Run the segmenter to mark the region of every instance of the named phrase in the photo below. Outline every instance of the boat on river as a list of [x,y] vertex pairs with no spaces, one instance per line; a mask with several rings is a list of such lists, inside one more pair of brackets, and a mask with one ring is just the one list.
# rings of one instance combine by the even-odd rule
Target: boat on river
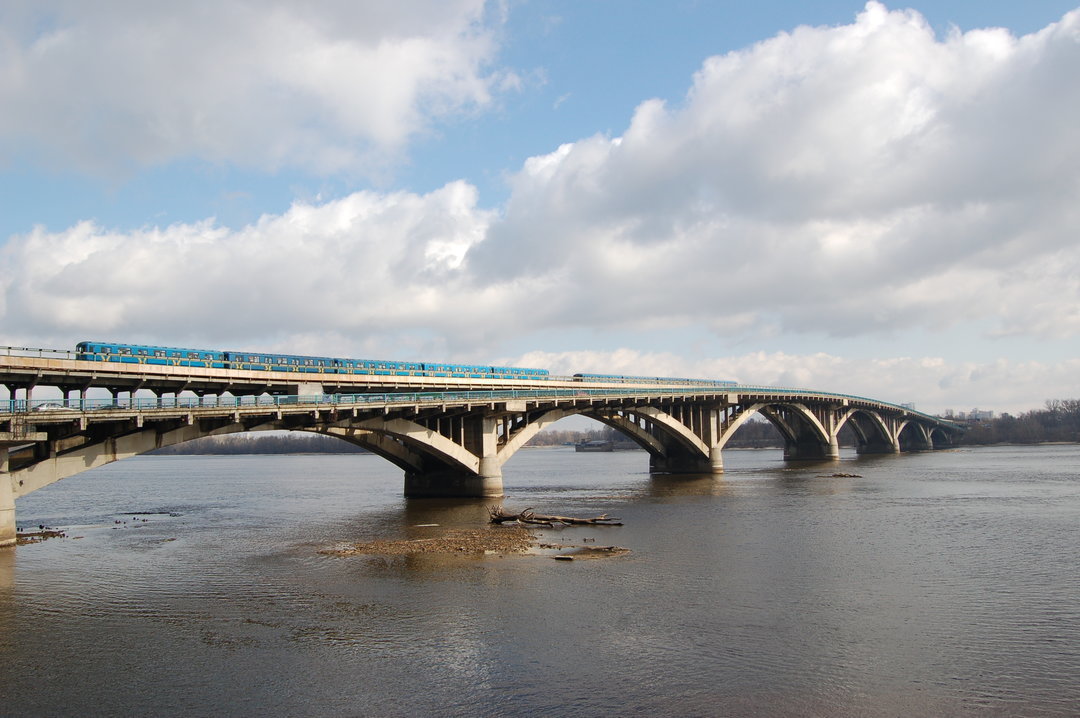
[[592,440],[578,443],[574,446],[577,452],[610,452],[614,451],[614,442],[603,440]]

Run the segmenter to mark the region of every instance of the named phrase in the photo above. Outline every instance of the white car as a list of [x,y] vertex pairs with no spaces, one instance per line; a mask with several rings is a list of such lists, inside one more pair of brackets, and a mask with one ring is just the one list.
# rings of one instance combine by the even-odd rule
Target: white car
[[31,410],[35,411],[76,411],[72,408],[55,402],[48,402],[47,403],[39,404]]

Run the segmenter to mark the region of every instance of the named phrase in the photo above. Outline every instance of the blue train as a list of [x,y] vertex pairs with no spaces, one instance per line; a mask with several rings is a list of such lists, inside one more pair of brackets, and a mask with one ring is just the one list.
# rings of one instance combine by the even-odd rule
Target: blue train
[[374,360],[213,350],[204,350],[144,345],[84,341],[76,345],[76,359],[82,360],[269,371],[285,371],[306,373],[357,374],[399,376],[417,376],[543,380],[549,378],[548,370],[531,368]]
[[[191,349],[159,346],[83,341],[76,345],[75,355],[78,360],[266,371],[283,371],[307,373],[445,377],[485,379],[512,379],[537,381],[554,379],[546,369],[498,366],[373,360],[249,352]],[[698,386],[735,386],[737,382],[714,380],[579,373],[573,375],[572,380],[584,383],[623,383]]]

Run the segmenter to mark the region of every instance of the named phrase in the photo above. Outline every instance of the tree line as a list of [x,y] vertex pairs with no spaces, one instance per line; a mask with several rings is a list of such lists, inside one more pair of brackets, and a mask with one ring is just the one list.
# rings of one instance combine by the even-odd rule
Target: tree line
[[1003,443],[1028,444],[1051,442],[1080,442],[1080,399],[1056,399],[1047,401],[1044,408],[1030,411],[1016,416],[1005,414],[997,418],[969,423],[958,443],[965,445],[982,445]]
[[250,454],[301,454],[305,453],[336,454],[369,453],[364,449],[354,444],[329,436],[300,432],[261,434],[239,434],[224,436],[206,437],[159,449],[151,453],[162,455],[227,455]]

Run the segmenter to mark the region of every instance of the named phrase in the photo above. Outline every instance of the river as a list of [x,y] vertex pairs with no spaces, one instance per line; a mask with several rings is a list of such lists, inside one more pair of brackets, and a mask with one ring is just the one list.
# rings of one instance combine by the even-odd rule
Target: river
[[68,537],[0,551],[0,714],[7,716],[136,715],[509,716],[513,715],[770,716],[1076,716],[1080,700],[1080,445],[988,448],[862,458],[847,453],[834,465],[787,465],[774,450],[725,451],[726,474],[718,478],[652,477],[643,452],[578,453],[566,448],[521,450],[504,468],[506,509],[586,516],[608,512],[626,525],[542,530],[544,541],[622,546],[631,553],[599,560],[556,561],[544,556],[337,556],[319,552],[362,540],[421,536],[451,528],[484,527],[488,501],[404,500],[400,471],[373,455],[138,457],[72,477],[17,500],[19,524],[63,527]]

